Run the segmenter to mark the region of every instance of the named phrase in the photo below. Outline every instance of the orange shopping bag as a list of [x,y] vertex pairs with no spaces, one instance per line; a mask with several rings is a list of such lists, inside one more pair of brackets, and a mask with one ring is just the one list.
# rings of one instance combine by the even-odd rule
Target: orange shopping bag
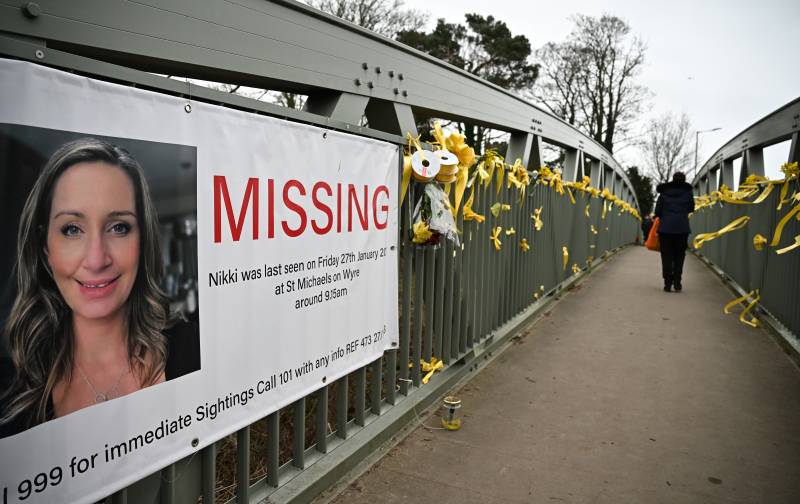
[[660,243],[658,233],[658,229],[660,221],[660,218],[656,217],[651,228],[645,243],[645,247],[650,250],[655,251],[660,251]]

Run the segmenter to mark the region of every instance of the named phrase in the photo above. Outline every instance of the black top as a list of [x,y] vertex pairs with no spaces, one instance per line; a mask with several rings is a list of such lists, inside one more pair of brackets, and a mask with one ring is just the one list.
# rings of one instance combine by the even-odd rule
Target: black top
[[655,213],[660,219],[658,232],[666,234],[687,234],[692,233],[689,224],[688,214],[693,212],[695,207],[692,186],[685,182],[676,182],[672,182],[659,184],[656,189],[660,194],[656,204]]
[[[164,331],[168,341],[168,354],[165,366],[165,380],[168,381],[190,373],[200,369],[199,326],[196,318],[180,323]],[[20,415],[7,424],[0,425],[0,439],[20,433],[31,427],[31,423],[26,415]],[[7,391],[14,378],[15,370],[13,363],[9,357],[0,357],[0,392]],[[55,418],[52,398],[48,399],[48,419]],[[0,412],[5,413],[7,407],[6,398],[0,398]]]

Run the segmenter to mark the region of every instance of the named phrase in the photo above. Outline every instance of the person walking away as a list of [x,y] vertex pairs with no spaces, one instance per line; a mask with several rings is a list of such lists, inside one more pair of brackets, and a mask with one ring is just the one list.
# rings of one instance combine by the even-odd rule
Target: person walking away
[[641,228],[643,232],[643,236],[642,245],[644,245],[647,240],[653,225],[653,219],[650,214],[647,214],[642,221]]
[[662,274],[664,281],[664,292],[670,292],[672,287],[679,293],[682,289],[682,272],[688,241],[688,237],[691,232],[688,215],[693,212],[695,207],[692,186],[686,182],[685,174],[681,172],[675,172],[671,182],[659,184],[656,189],[659,194],[655,210],[656,216],[660,218],[660,222],[658,231],[660,242],[660,251],[662,263]]

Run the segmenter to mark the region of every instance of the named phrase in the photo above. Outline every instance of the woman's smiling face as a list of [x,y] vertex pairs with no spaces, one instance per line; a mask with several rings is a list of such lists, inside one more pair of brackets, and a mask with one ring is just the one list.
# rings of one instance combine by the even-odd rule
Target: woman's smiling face
[[124,308],[136,278],[139,260],[140,231],[137,219],[134,186],[129,176],[119,167],[100,161],[78,163],[68,168],[58,179],[53,190],[47,237],[47,259],[59,291],[75,317],[90,319],[104,319],[119,315]]

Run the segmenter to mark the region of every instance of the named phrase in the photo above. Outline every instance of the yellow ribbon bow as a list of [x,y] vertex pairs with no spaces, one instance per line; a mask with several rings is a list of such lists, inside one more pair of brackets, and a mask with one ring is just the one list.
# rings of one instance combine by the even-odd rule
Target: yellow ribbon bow
[[498,239],[503,227],[497,226],[493,228],[490,238],[490,241],[492,241],[496,250],[499,251],[501,248],[502,242]]
[[759,289],[756,289],[738,298],[737,298],[725,305],[723,309],[725,314],[729,314],[731,309],[735,306],[743,303],[749,299],[749,298],[754,296],[753,300],[745,308],[740,314],[739,317],[740,322],[755,328],[759,326],[759,320],[752,315],[749,321],[745,319],[746,315],[753,309],[760,299]]
[[708,233],[703,233],[696,235],[693,241],[693,245],[696,249],[700,249],[705,242],[718,238],[720,236],[741,228],[745,226],[750,219],[750,216],[743,216],[736,219],[716,232]]
[[563,245],[562,250],[562,252],[563,270],[566,271],[569,259],[569,252],[567,247]]
[[510,211],[511,207],[510,204],[502,204],[498,202],[499,203],[496,203],[490,207],[490,211],[494,217],[498,217],[501,210],[502,211]]
[[528,243],[526,238],[522,238],[520,242],[520,247],[524,253],[530,250],[530,246]]
[[580,272],[581,270],[577,263],[574,263],[572,267],[572,270],[573,274],[576,274]]
[[433,234],[430,230],[427,223],[423,221],[417,221],[413,226],[413,237],[412,239],[413,243],[422,244],[427,243]]
[[430,363],[427,362],[421,359],[421,370],[426,373],[422,380],[422,384],[427,384],[435,372],[440,371],[444,368],[444,363],[440,360],[433,356]]
[[753,243],[755,250],[759,251],[763,250],[764,246],[768,241],[765,237],[760,234],[756,234],[753,239]]
[[536,231],[540,231],[543,227],[543,222],[541,219],[541,214],[544,206],[540,206],[539,208],[535,209],[533,214],[531,214],[531,218],[534,222],[534,226]]
[[514,228],[512,227],[510,228],[508,228],[505,232],[506,236],[510,236],[516,234],[516,232]]

